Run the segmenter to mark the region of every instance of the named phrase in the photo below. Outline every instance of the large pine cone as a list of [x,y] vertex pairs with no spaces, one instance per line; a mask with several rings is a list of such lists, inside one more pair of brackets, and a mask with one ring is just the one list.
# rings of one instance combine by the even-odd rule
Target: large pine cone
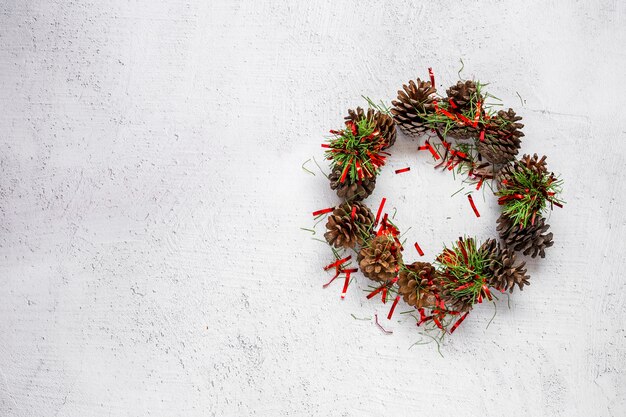
[[520,160],[512,161],[501,169],[496,179],[496,184],[498,189],[504,188],[508,184],[514,183],[514,175],[521,172],[525,171],[524,167],[529,169],[532,172],[536,174],[548,174],[547,165],[545,161],[547,157],[543,155],[540,160],[536,152],[532,157],[526,153]]
[[488,285],[504,291],[512,292],[516,284],[522,291],[524,285],[529,285],[528,281],[529,277],[526,273],[525,262],[522,262],[516,265],[516,256],[513,250],[507,248],[503,248],[497,243],[495,239],[489,239],[482,245],[481,249],[486,255],[488,260],[487,271],[489,276],[487,281]]
[[516,251],[522,251],[524,255],[529,255],[534,259],[538,254],[541,258],[545,258],[545,249],[553,245],[553,233],[544,233],[551,227],[545,221],[543,217],[537,218],[534,225],[529,224],[521,229],[519,224],[515,223],[507,216],[503,212],[497,221],[498,224],[497,229],[501,238],[505,243],[506,247]]
[[385,282],[394,278],[398,273],[402,261],[402,257],[399,246],[391,236],[385,235],[381,235],[371,240],[368,245],[361,248],[357,258],[360,268],[364,275],[372,280],[377,281]]
[[342,184],[340,180],[342,173],[341,167],[335,166],[329,176],[330,184],[330,188],[336,191],[338,196],[348,201],[361,201],[370,195],[371,195],[374,190],[376,183],[376,177],[367,178],[353,183],[348,176]]
[[423,262],[415,262],[412,264],[406,265],[400,270],[398,283],[399,287],[399,294],[403,296],[404,302],[417,308],[425,308],[434,307],[437,302],[436,295],[439,289],[434,282],[436,271],[431,263]]
[[486,128],[486,132],[484,141],[477,141],[477,147],[480,154],[489,161],[495,164],[504,164],[515,159],[520,147],[521,139],[525,134],[520,130],[524,125],[518,122],[521,118],[510,108],[507,113],[502,110],[498,112],[497,116],[491,119],[489,124]]
[[477,101],[483,101],[483,98],[478,96],[477,86],[475,82],[471,80],[464,81],[466,82],[459,81],[448,89],[446,91],[448,98],[452,99],[457,107],[457,112],[463,112],[470,109],[472,101],[476,104]]
[[[326,227],[329,230],[323,235],[329,244],[336,247],[352,248],[358,244],[362,245],[371,232],[371,227],[374,222],[374,216],[370,209],[365,205],[357,202],[353,203],[346,202],[336,207],[328,219]],[[356,208],[354,218],[352,215],[353,208]]]
[[383,150],[391,147],[395,143],[396,137],[396,130],[394,121],[392,117],[379,111],[375,111],[374,109],[368,108],[367,113],[360,107],[355,110],[349,109],[348,114],[345,118],[346,121],[351,121],[355,123],[365,118],[371,122],[380,133],[380,137],[384,144]]
[[419,135],[429,128],[423,116],[426,113],[434,112],[434,105],[433,101],[436,90],[430,81],[421,81],[418,77],[417,82],[410,80],[408,86],[403,84],[403,90],[399,90],[397,100],[392,101],[392,107],[391,112],[396,122],[403,132],[411,136],[415,136]]

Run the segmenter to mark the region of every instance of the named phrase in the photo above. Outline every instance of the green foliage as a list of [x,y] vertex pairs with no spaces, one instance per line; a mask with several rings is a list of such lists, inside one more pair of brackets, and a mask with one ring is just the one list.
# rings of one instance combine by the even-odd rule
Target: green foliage
[[347,178],[352,183],[356,182],[359,178],[359,169],[362,171],[361,178],[375,177],[384,163],[385,157],[380,155],[383,145],[379,132],[375,128],[375,123],[367,118],[363,118],[354,124],[354,130],[349,126],[340,131],[331,131],[335,136],[328,141],[329,150],[325,152],[326,158],[332,161],[333,169],[337,166],[341,168],[342,172],[347,169]]
[[561,205],[563,202],[559,197],[562,190],[563,181],[554,177],[553,174],[533,170],[520,163],[517,164],[518,169],[512,175],[510,180],[496,193],[499,197],[499,203],[504,206],[503,213],[515,222],[523,227],[527,226],[529,222],[533,225],[537,215],[541,215],[553,204]]
[[473,238],[468,238],[464,239],[460,238],[451,248],[445,248],[443,252],[436,261],[439,270],[440,280],[444,289],[448,291],[451,296],[461,299],[470,299],[474,304],[482,291],[486,281],[485,275],[489,273],[487,268],[489,260],[487,253],[479,248]]

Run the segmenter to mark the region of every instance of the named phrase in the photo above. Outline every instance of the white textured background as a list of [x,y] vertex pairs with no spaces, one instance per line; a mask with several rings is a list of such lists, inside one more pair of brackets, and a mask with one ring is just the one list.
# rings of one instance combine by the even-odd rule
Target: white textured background
[[[620,0],[550,1],[170,1],[141,0],[31,1],[4,0],[0,7],[0,416],[415,416],[623,416],[626,412],[626,334],[624,182],[625,130],[626,4]],[[494,306],[481,305],[442,347],[443,359],[434,344],[408,348],[421,337],[410,318],[398,315],[385,325],[395,333],[384,336],[368,318],[389,308],[364,299],[365,280],[360,274],[341,303],[339,281],[324,291],[320,285],[329,278],[320,268],[332,258],[329,249],[298,228],[312,225],[311,212],[338,202],[322,176],[305,174],[300,165],[313,155],[322,160],[321,140],[329,128],[338,127],[347,108],[363,103],[362,94],[389,102],[401,84],[434,68],[440,88],[456,81],[460,57],[467,65],[463,75],[491,82],[491,91],[526,119],[524,151],[547,153],[550,167],[565,178],[567,207],[550,218],[556,242],[545,260],[528,262],[533,285],[498,304],[498,314],[487,329]],[[429,259],[460,234],[494,235],[497,210],[494,198],[475,196],[482,218],[475,219],[463,195],[449,196],[461,185],[449,175],[433,171],[426,155],[414,153],[418,142],[401,136],[369,202],[374,208],[384,195],[410,242],[419,241]],[[392,170],[411,165],[411,172],[395,176]],[[404,257],[410,261],[418,257],[410,247]]]

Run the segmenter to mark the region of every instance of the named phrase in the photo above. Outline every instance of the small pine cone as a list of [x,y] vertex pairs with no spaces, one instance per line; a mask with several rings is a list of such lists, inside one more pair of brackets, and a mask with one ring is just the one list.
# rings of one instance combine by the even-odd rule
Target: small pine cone
[[488,285],[504,291],[508,290],[512,293],[516,284],[522,291],[524,285],[529,285],[528,278],[530,277],[526,274],[525,261],[515,265],[516,260],[516,256],[514,251],[508,248],[503,248],[497,243],[495,239],[488,239],[482,246],[480,250],[487,254],[488,263],[487,270],[489,274],[488,281]]
[[445,306],[447,310],[459,312],[463,313],[468,312],[472,309],[473,303],[473,298],[469,295],[459,297],[459,294],[454,294],[452,289],[444,289],[442,292],[442,297]]
[[529,255],[534,259],[538,254],[541,258],[545,258],[545,249],[553,245],[553,233],[544,233],[549,229],[549,225],[545,223],[545,218],[537,218],[534,225],[528,224],[525,228],[520,228],[520,225],[515,223],[505,214],[501,214],[498,220],[497,230],[501,238],[505,243],[506,247],[516,251],[522,251],[524,255]]
[[364,275],[370,279],[376,281],[385,282],[394,278],[398,273],[402,260],[400,248],[392,237],[386,235],[382,235],[376,237],[370,241],[368,246],[364,246],[360,251],[357,258],[360,268]]
[[421,81],[418,77],[417,82],[410,80],[408,86],[403,84],[403,90],[399,90],[397,100],[392,101],[392,107],[391,112],[396,122],[403,132],[410,136],[417,136],[429,129],[423,116],[424,113],[434,112],[434,105],[433,101],[436,90],[432,85],[430,81]]
[[344,119],[347,121],[351,121],[355,123],[365,118],[374,124],[375,128],[380,132],[380,137],[384,143],[383,149],[386,149],[390,147],[395,143],[396,137],[396,132],[395,123],[392,117],[379,111],[369,108],[366,113],[360,106],[356,110],[348,109],[348,115]]
[[524,125],[518,122],[521,118],[510,108],[507,113],[502,110],[498,112],[497,116],[491,119],[489,124],[486,128],[486,132],[484,141],[478,141],[477,146],[479,153],[487,160],[495,164],[505,164],[510,161],[514,160],[519,150],[524,133],[520,130]]
[[501,169],[496,179],[497,187],[499,189],[503,188],[508,183],[512,183],[513,181],[514,174],[521,172],[525,167],[537,174],[547,174],[547,165],[545,161],[547,157],[544,155],[540,160],[536,153],[531,157],[526,153],[521,159],[516,161],[512,161]]
[[330,184],[330,188],[336,191],[338,196],[348,201],[361,201],[370,195],[371,195],[374,190],[376,183],[376,177],[366,178],[356,182],[351,182],[349,178],[346,178],[342,184],[340,180],[342,173],[342,168],[335,166],[329,176]]
[[[374,216],[370,209],[365,205],[357,202],[353,203],[346,202],[336,207],[328,219],[326,227],[329,230],[323,235],[329,244],[337,248],[352,248],[358,244],[362,245],[370,232],[374,220]],[[352,214],[353,208],[357,208],[356,209],[353,217]]]
[[448,98],[452,99],[457,107],[458,111],[462,112],[470,108],[472,100],[476,97],[475,101],[483,101],[483,97],[477,97],[478,93],[476,83],[471,80],[464,81],[466,82],[459,81],[448,89],[446,91]]
[[399,287],[399,294],[403,296],[404,302],[417,308],[427,308],[435,306],[437,301],[436,296],[438,288],[434,282],[436,271],[432,264],[424,262],[416,262],[406,266],[400,270],[398,283]]

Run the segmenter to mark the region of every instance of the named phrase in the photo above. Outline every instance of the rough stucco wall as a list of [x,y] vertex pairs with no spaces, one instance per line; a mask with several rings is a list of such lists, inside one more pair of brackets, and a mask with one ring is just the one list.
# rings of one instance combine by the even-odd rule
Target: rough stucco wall
[[[1,416],[307,416],[452,415],[475,416],[621,416],[626,413],[624,257],[626,253],[623,182],[626,115],[623,111],[626,7],[621,1],[455,1],[432,2],[296,1],[7,1],[0,4],[0,412]],[[339,284],[322,290],[330,251],[298,228],[312,225],[310,212],[338,202],[321,175],[307,175],[299,166],[312,155],[321,159],[320,138],[339,123],[347,107],[362,104],[361,94],[390,101],[401,84],[433,67],[444,86],[456,80],[460,57],[466,64],[464,75],[491,82],[491,91],[526,118],[524,151],[547,153],[551,168],[565,177],[567,208],[554,213],[550,221],[557,241],[544,261],[529,260],[532,286],[498,305],[498,314],[487,329],[493,306],[478,307],[438,354],[435,344],[408,348],[420,338],[410,318],[385,323],[395,334],[384,335],[369,321],[353,320],[388,310],[361,295],[367,284],[361,275],[341,303]],[[384,195],[398,211],[397,221],[432,260],[441,244],[463,234],[492,237],[497,211],[494,198],[476,198],[482,217],[474,218],[463,196],[449,197],[460,185],[448,175],[434,172],[424,156],[415,154],[416,141],[401,137],[369,203],[374,207]],[[411,172],[395,177],[392,170],[409,165]]]

